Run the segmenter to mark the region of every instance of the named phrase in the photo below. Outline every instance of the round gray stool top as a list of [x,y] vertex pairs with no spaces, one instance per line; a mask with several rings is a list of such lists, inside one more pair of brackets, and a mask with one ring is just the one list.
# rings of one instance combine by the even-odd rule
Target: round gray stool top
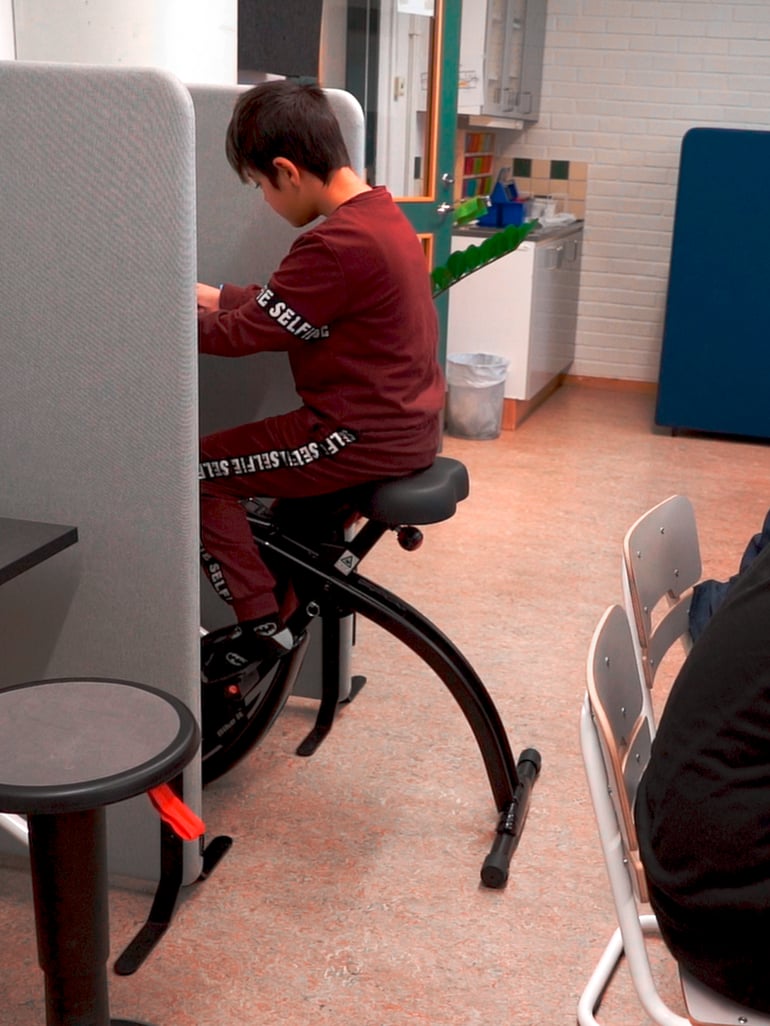
[[50,680],[21,684],[0,691],[0,810],[24,814],[52,814],[87,810],[135,796],[171,779],[190,761],[199,743],[199,730],[190,709],[177,698],[146,685],[120,680],[78,678]]

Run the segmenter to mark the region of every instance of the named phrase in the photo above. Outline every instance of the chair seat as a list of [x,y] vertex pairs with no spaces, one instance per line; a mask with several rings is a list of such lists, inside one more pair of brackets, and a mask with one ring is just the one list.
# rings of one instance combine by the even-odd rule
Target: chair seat
[[469,495],[469,478],[465,466],[458,461],[447,457],[438,457],[432,466],[424,470],[401,478],[385,480],[359,490],[356,504],[360,513],[370,519],[382,522],[392,527],[408,524],[423,525],[440,522],[451,518],[456,511],[457,504]]
[[14,686],[0,691],[0,810],[25,815],[58,814],[91,810],[141,794],[170,779],[186,765],[198,746],[199,732],[191,711],[177,699],[154,688],[125,681],[87,678],[46,680]]
[[757,1011],[737,1003],[717,993],[680,966],[680,980],[688,1015],[694,1026],[746,1026],[770,1026],[770,1014]]

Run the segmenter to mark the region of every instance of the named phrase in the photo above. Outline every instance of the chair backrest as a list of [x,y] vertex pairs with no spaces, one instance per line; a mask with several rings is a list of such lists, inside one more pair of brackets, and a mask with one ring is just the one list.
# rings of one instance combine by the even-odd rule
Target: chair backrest
[[702,567],[694,509],[687,496],[673,495],[646,512],[628,529],[623,544],[624,587],[628,612],[636,627],[645,679],[650,688],[666,653],[677,640],[681,641],[686,653],[692,644],[689,629],[689,610],[693,587],[701,579]]
[[658,932],[654,915],[640,915],[640,903],[647,898],[646,882],[639,858],[633,812],[638,785],[649,758],[653,722],[645,712],[649,693],[639,663],[631,624],[624,608],[615,604],[604,613],[593,635],[587,664],[587,689],[580,721],[581,748],[618,924],[581,997],[578,1007],[578,1026],[600,1026],[595,1013],[621,958],[625,955],[633,986],[644,1010],[656,1026],[691,1026],[688,1019],[669,1008],[659,993],[646,949],[645,934]]
[[636,793],[650,754],[654,728],[647,687],[640,671],[631,625],[624,609],[617,604],[606,610],[594,633],[589,651],[587,667],[587,689],[591,712],[602,754],[608,787],[635,893],[639,900],[647,901],[646,878],[641,864],[633,811]]

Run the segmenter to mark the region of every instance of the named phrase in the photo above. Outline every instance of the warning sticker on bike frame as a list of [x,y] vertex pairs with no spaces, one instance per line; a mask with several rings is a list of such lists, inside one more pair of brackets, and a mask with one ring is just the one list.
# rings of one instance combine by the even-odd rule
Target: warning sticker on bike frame
[[359,557],[347,549],[338,559],[335,564],[335,568],[344,575],[350,574],[356,567],[360,561]]

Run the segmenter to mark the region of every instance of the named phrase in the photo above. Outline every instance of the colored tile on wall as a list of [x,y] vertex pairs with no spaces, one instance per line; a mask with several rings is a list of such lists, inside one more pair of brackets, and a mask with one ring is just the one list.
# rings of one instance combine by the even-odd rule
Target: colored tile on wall
[[588,163],[580,161],[512,157],[511,169],[520,195],[524,197],[548,197],[555,202],[557,213],[568,212],[580,219],[585,219],[588,171]]
[[550,178],[559,181],[565,181],[569,179],[570,175],[570,162],[563,160],[550,160]]

